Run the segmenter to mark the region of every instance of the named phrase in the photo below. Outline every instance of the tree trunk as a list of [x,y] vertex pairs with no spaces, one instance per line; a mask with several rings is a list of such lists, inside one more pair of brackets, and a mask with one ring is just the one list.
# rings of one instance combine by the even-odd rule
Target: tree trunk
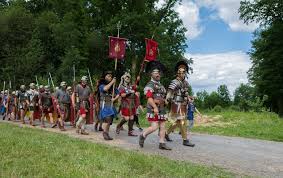
[[135,82],[136,76],[136,69],[138,57],[136,54],[132,61],[132,65],[131,72],[133,82]]

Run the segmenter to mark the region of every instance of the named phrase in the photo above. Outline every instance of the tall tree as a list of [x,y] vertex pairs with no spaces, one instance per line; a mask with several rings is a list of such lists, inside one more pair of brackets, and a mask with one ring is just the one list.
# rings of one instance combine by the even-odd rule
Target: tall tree
[[254,84],[258,93],[263,97],[264,95],[268,95],[269,104],[273,111],[277,112],[283,118],[283,69],[282,71],[283,63],[283,9],[283,1],[279,0],[256,0],[252,2],[248,1],[242,1],[241,6],[239,10],[241,18],[247,23],[253,22],[254,21],[258,22],[263,26],[255,34],[255,38],[252,42],[252,49],[250,53],[251,58],[252,62],[252,67],[249,71],[249,78],[252,84]]
[[220,106],[224,107],[228,107],[231,103],[230,94],[227,86],[225,85],[220,85],[217,90],[217,92],[220,98]]

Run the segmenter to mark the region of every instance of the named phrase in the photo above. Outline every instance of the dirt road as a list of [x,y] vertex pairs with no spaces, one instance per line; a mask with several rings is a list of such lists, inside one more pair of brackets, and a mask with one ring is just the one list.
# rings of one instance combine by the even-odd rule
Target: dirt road
[[[146,139],[144,148],[139,148],[138,143],[138,137],[128,137],[126,131],[121,131],[120,135],[116,135],[114,131],[115,126],[112,126],[111,135],[115,139],[112,141],[104,141],[102,137],[102,132],[93,132],[93,126],[89,125],[88,128],[90,135],[85,136],[76,134],[74,128],[68,127],[66,132],[62,132],[57,129],[45,128],[44,130],[66,134],[72,137],[78,138],[90,141],[92,142],[105,144],[129,150],[134,150],[145,153],[159,155],[170,158],[170,159],[188,161],[208,165],[212,165],[224,168],[230,171],[238,174],[262,177],[283,177],[283,143],[277,142],[241,138],[237,137],[231,137],[202,134],[193,134],[193,141],[196,145],[194,148],[186,147],[181,144],[182,141],[180,135],[176,134],[172,134],[171,137],[174,141],[167,144],[174,150],[170,151],[158,150],[158,138],[157,133],[152,134]],[[20,123],[9,122],[21,126]],[[41,129],[38,125],[35,127]],[[0,120],[2,122],[8,122]]]

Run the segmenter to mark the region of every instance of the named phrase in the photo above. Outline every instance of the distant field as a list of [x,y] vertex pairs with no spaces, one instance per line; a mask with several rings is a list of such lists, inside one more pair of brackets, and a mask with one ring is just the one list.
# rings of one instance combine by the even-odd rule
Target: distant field
[[[268,112],[257,113],[253,112],[244,112],[230,111],[216,112],[208,111],[203,113],[203,119],[196,117],[195,122],[195,126],[192,131],[194,132],[221,135],[230,136],[234,136],[250,138],[262,139],[267,140],[278,141],[283,142],[283,131],[282,133],[283,125],[283,119],[279,118],[276,114]],[[147,121],[144,117],[140,117],[140,121],[144,127],[149,125]]]
[[89,177],[152,177],[156,178],[167,177],[234,177],[234,175],[219,168],[202,166],[186,162],[173,161],[159,156],[149,156],[132,151],[126,151],[102,145],[76,139],[63,135],[30,128],[20,128],[14,125],[0,123],[0,151],[1,155],[0,164],[0,177]]
[[257,113],[253,112],[245,112],[227,111],[222,112],[210,112],[204,113],[203,121],[196,119],[197,125],[193,128],[193,132],[207,133],[212,134],[232,136],[237,136],[241,137],[254,138],[267,140],[278,141],[283,142],[283,134],[282,130],[283,126],[283,119],[279,118],[276,114],[268,112]]

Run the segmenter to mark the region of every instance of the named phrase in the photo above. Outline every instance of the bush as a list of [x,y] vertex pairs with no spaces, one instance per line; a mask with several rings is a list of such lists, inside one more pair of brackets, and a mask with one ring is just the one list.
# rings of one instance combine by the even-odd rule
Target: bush
[[230,110],[237,111],[241,111],[241,108],[239,106],[235,105],[231,105],[229,108]]
[[221,112],[223,109],[220,105],[216,105],[213,109],[213,111],[217,112]]

